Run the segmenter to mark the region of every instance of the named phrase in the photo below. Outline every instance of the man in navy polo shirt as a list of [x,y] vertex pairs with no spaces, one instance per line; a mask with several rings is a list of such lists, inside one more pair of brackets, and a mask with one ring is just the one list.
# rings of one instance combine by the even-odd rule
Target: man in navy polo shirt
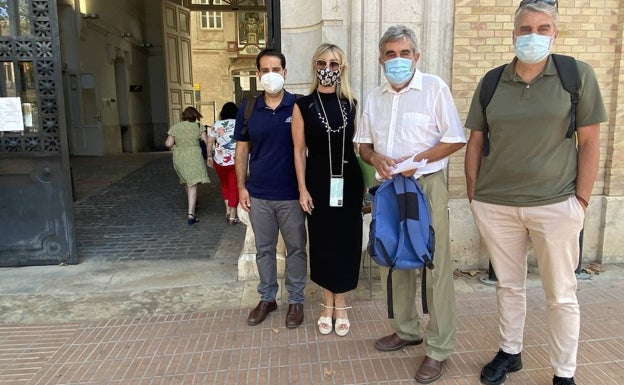
[[[297,328],[303,321],[304,289],[307,277],[307,268],[305,215],[299,204],[299,195],[294,164],[294,153],[291,129],[292,111],[296,97],[282,88],[287,73],[285,58],[281,52],[268,48],[258,54],[256,60],[259,80],[265,91],[256,99],[243,102],[238,112],[234,136],[236,143],[235,165],[241,208],[249,213],[250,222],[255,235],[256,259],[260,280],[257,289],[260,295],[260,302],[250,313],[246,323],[256,325],[264,321],[268,314],[277,309],[276,296],[278,291],[276,249],[279,231],[281,231],[286,247],[285,287],[289,294],[286,324],[287,328]],[[244,125],[246,103],[255,103],[251,114]]]

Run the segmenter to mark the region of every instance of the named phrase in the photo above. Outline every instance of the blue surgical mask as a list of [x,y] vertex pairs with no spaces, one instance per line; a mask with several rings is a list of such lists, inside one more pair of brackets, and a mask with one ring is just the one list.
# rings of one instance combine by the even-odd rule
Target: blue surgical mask
[[413,61],[412,59],[400,58],[396,58],[384,62],[385,74],[386,77],[389,82],[394,85],[401,85],[409,81],[415,71],[412,69]]
[[528,35],[516,36],[515,53],[520,61],[528,64],[532,64],[540,62],[548,56],[550,52],[552,37],[550,36],[540,35],[533,33]]

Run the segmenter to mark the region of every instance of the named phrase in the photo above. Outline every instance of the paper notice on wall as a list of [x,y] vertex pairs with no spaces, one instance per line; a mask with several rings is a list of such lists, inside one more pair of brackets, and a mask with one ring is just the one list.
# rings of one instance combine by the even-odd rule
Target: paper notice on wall
[[22,104],[19,97],[0,97],[0,131],[24,131],[24,121],[22,113]]

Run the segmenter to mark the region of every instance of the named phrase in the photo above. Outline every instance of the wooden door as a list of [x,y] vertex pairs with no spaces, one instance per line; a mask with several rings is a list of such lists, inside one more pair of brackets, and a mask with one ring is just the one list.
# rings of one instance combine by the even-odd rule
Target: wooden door
[[180,120],[180,113],[188,106],[194,106],[194,92],[192,74],[192,59],[190,28],[190,11],[186,8],[168,1],[163,2],[163,22],[165,49],[165,61],[169,117],[170,126]]
[[69,86],[71,119],[70,142],[71,155],[91,155],[100,156],[104,154],[103,139],[102,119],[98,101],[97,91],[95,85],[95,75],[91,73],[69,74]]

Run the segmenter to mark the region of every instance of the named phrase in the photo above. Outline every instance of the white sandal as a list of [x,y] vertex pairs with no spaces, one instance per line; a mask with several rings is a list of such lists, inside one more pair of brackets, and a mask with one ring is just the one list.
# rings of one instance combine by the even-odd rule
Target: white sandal
[[[349,333],[350,329],[350,323],[348,318],[337,318],[335,322],[335,330],[334,330],[337,335],[343,337],[347,335]],[[345,310],[353,308],[351,307],[346,307],[338,308],[336,307],[333,309],[338,310]]]
[[[318,327],[319,332],[323,335],[326,335],[331,333],[333,329],[332,317],[321,316],[317,321]],[[328,309],[334,309],[334,307],[332,306],[328,306],[322,303],[321,302],[321,306]]]

